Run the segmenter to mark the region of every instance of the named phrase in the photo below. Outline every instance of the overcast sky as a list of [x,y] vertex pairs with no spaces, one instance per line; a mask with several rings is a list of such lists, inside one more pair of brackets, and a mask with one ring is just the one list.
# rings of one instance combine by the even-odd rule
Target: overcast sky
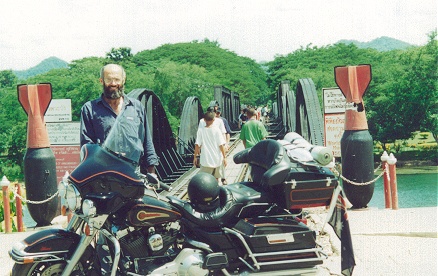
[[342,39],[351,39],[366,42],[382,36],[387,36],[416,45],[423,45],[427,43],[427,35],[437,27],[437,0],[303,0],[171,0],[107,0],[101,1],[83,0],[1,0],[0,33],[0,70],[12,69],[19,70],[27,69],[53,55],[68,62],[90,56],[102,57],[113,48],[130,47],[134,54],[143,50],[154,49],[163,44],[170,43],[201,41],[205,38],[218,42],[223,48],[258,61],[269,61],[274,59],[275,55],[285,55],[309,44],[319,47],[335,43]]

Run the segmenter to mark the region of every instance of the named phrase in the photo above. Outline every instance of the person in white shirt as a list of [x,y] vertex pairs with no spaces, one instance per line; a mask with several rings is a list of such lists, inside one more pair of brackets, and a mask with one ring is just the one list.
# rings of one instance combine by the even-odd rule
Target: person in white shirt
[[[204,119],[205,127],[199,127],[197,133],[195,144],[194,158],[193,162],[196,167],[198,161],[200,168],[199,172],[205,172],[213,175],[219,181],[222,177],[221,170],[220,170],[222,163],[224,167],[227,165],[225,155],[225,140],[223,135],[218,127],[214,125],[215,117],[215,112],[207,111],[204,115]],[[196,156],[200,156],[199,162]]]

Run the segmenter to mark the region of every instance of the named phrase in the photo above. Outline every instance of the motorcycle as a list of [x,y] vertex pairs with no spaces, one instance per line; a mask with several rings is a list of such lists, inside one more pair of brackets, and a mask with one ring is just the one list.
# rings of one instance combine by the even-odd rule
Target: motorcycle
[[157,191],[171,189],[151,174],[142,175],[137,167],[141,152],[136,138],[120,136],[132,115],[120,113],[107,138],[102,145],[92,144],[84,145],[81,150],[81,163],[58,187],[63,209],[72,212],[73,216],[65,229],[44,229],[15,244],[8,254],[15,262],[11,275],[227,275],[287,275],[313,273],[327,256],[316,243],[316,233],[303,224],[292,210],[315,205],[314,198],[303,199],[296,195],[304,191],[291,191],[301,184],[323,183],[326,188],[324,196],[315,196],[325,204],[330,198],[328,194],[337,183],[330,171],[294,166],[280,144],[273,140],[262,141],[250,149],[242,151],[234,156],[235,163],[250,163],[252,181],[219,186],[214,176],[201,173],[194,176],[188,184],[189,201],[172,196],[162,197]]

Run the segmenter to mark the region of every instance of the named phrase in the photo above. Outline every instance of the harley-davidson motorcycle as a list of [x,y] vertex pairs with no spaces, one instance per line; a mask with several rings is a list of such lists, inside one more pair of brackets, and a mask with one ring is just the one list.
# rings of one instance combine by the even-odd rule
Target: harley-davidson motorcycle
[[204,275],[300,275],[316,272],[326,256],[315,241],[315,233],[299,220],[291,210],[327,204],[337,183],[330,171],[319,167],[307,167],[291,162],[281,144],[273,140],[261,141],[251,149],[243,150],[234,156],[235,163],[251,163],[251,181],[220,186],[213,176],[200,172],[190,179],[187,189],[189,201],[172,196],[163,197],[157,191],[170,188],[149,174],[143,176],[138,169],[138,161],[141,153],[135,138],[121,136],[129,118],[127,114],[122,113],[118,117],[107,139],[102,145],[92,144],[84,145],[81,150],[81,164],[58,186],[63,207],[74,214],[65,229],[44,229],[15,244],[8,254],[15,262],[11,275]]

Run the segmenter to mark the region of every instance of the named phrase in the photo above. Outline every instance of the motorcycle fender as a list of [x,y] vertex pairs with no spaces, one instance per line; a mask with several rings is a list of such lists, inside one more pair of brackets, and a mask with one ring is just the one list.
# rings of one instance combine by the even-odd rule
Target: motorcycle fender
[[19,242],[17,242],[9,252],[12,259],[18,263],[29,263],[37,261],[44,258],[51,257],[74,250],[79,243],[80,237],[78,234],[61,229],[45,229],[31,235]]

